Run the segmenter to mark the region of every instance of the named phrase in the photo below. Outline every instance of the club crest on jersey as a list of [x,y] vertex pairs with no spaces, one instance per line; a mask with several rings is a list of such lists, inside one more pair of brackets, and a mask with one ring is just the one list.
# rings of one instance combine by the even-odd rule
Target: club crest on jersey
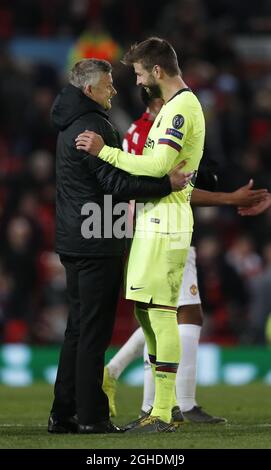
[[156,128],[160,127],[160,126],[163,116],[161,116],[157,124]]
[[179,129],[183,126],[184,122],[184,117],[180,114],[176,114],[178,115],[175,115],[172,121],[172,125],[175,129]]
[[193,283],[190,287],[190,292],[193,296],[197,295],[198,291],[198,289],[196,285],[194,284]]

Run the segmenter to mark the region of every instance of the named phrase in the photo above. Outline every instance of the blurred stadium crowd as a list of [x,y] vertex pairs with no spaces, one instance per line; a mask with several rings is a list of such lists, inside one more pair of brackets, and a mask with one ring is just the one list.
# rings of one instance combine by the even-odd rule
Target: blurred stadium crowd
[[[139,0],[135,2],[127,0],[16,0],[12,2],[1,0],[0,5],[0,334],[3,342],[58,343],[62,338],[66,315],[65,282],[63,270],[54,251],[54,166],[56,134],[50,123],[49,112],[55,96],[64,83],[67,69],[76,60],[84,56],[107,57],[114,65],[114,82],[119,94],[113,101],[112,119],[123,136],[132,121],[143,111],[133,73],[119,62],[122,52],[132,42],[143,39],[150,35],[159,35],[169,40],[177,50],[185,81],[199,97],[205,113],[207,132],[205,154],[215,163],[219,175],[218,189],[232,191],[253,177],[256,188],[265,187],[271,190],[271,58],[267,47],[271,32],[271,2],[267,0],[246,0],[245,12],[242,3],[231,0]],[[223,344],[253,344],[266,342],[266,327],[271,310],[271,210],[257,217],[240,217],[234,208],[203,208],[195,210],[195,219],[198,254],[199,282],[205,317],[202,339]],[[56,46],[65,38],[70,45],[63,68],[42,56],[33,58],[30,53],[37,41]],[[128,318],[122,304],[114,337],[115,343],[126,339],[134,326],[132,315]],[[15,52],[27,37],[28,44],[20,54]]]

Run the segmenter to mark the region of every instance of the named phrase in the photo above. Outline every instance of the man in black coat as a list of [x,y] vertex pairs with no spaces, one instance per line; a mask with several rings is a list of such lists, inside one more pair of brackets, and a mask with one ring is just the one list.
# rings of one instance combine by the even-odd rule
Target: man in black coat
[[[172,190],[180,190],[188,181],[190,175],[179,175],[178,171],[161,179],[132,176],[97,159],[90,159],[88,153],[76,149],[75,138],[86,129],[95,131],[102,136],[107,145],[120,147],[119,135],[109,122],[106,110],[111,109],[111,99],[116,93],[112,83],[111,66],[107,61],[87,59],[77,63],[73,68],[70,75],[70,84],[58,95],[52,109],[52,121],[59,131],[56,155],[56,248],[66,272],[69,312],[65,337],[60,357],[55,387],[55,396],[48,424],[48,431],[55,433],[69,432],[90,433],[105,433],[122,432],[119,428],[110,422],[108,400],[102,389],[105,351],[110,342],[115,318],[115,313],[122,276],[125,238],[113,230],[108,232],[108,224],[114,226],[115,219],[111,214],[118,212],[117,206],[120,202],[143,197],[147,199],[167,196]],[[95,207],[99,209],[99,226],[95,233]],[[109,213],[106,206],[108,200],[108,195],[112,196],[112,208]],[[86,218],[92,210],[94,217]]]

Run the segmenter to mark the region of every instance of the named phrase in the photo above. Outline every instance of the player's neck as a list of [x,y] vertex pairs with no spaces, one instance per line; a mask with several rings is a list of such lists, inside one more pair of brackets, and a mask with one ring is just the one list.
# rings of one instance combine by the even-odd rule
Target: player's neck
[[170,77],[166,78],[160,86],[161,86],[162,96],[164,100],[165,104],[166,103],[180,90],[184,88],[187,88],[187,86],[180,76],[175,76],[177,77]]

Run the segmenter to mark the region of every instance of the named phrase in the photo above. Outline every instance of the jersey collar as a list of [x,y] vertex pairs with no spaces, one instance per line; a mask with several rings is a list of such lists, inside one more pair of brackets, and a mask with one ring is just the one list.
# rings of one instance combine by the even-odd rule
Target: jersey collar
[[178,95],[184,92],[192,92],[192,90],[188,87],[184,88],[183,88],[178,91],[169,99],[167,103],[173,99]]

